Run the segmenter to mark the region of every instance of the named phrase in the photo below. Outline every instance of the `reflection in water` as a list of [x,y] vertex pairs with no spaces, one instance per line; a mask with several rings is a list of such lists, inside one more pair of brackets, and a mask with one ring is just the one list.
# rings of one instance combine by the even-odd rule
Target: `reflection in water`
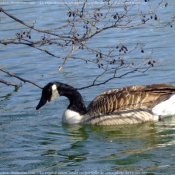
[[[7,95],[2,94],[4,95],[0,94],[0,101],[2,101],[7,100],[12,96],[14,92],[17,92],[19,88],[15,87],[13,91],[13,92],[5,94]],[[0,91],[0,93],[1,93],[1,92]],[[1,99],[2,99],[3,100],[1,100]]]
[[88,137],[88,133],[87,133],[85,125],[73,125],[63,124],[63,127],[65,131],[69,137],[72,141],[78,141],[76,142],[86,140]]
[[130,125],[126,125],[108,126],[92,126],[93,131],[96,132],[103,132],[105,134],[105,138],[117,139],[118,138],[142,138],[146,136],[148,136],[148,137],[155,134],[156,132],[154,125],[154,123],[150,122],[151,123],[147,122],[148,123],[136,124]]
[[[130,125],[108,126],[78,125],[56,124],[56,120],[55,116],[51,117],[44,117],[40,116],[33,121],[33,117],[25,115],[21,115],[19,120],[11,120],[10,115],[7,123],[1,122],[1,128],[5,128],[1,132],[1,141],[2,139],[1,147],[5,147],[1,151],[0,161],[6,163],[10,166],[13,166],[14,170],[24,171],[32,168],[35,172],[46,171],[73,171],[87,171],[91,170],[94,171],[98,169],[104,171],[107,169],[111,171],[146,171],[158,171],[160,169],[168,167],[173,161],[174,156],[172,154],[172,150],[174,146],[174,138],[175,132],[174,128],[175,122],[175,117],[167,117],[164,122],[148,123]],[[8,169],[4,167],[4,171]],[[9,116],[3,116],[7,118]]]
[[4,109],[7,105],[8,101],[12,95],[12,93],[7,93],[5,96],[4,94],[2,95],[0,91],[0,111],[1,113],[5,111],[3,111]]
[[[87,164],[90,168],[95,169],[93,164],[97,165],[102,164],[107,164],[111,167],[111,171],[121,170],[134,171],[148,171],[157,170],[168,167],[170,164],[160,164],[159,161],[160,157],[157,154],[158,149],[166,149],[166,146],[173,146],[174,142],[173,138],[175,133],[173,127],[172,127],[175,122],[175,117],[170,117],[165,119],[164,123],[160,122],[154,123],[147,123],[132,125],[106,126],[79,125],[63,125],[64,130],[67,134],[67,136],[72,142],[69,147],[58,152],[58,155],[63,156],[66,161],[73,163],[68,165],[71,171],[81,162],[85,162],[82,164],[82,169],[86,170],[85,165]],[[149,160],[154,160],[154,156],[157,162],[157,165],[153,165],[154,163]],[[67,165],[60,167],[62,170],[66,170]],[[90,163],[88,159],[93,160],[93,163]],[[161,154],[160,156],[166,157],[166,155]],[[173,130],[170,132],[171,126]],[[162,139],[166,137],[166,141]]]

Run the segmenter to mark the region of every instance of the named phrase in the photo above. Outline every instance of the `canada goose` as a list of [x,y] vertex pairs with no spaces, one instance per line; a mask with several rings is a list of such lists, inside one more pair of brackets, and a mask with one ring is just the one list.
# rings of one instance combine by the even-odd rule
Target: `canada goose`
[[160,119],[160,117],[174,115],[175,113],[175,87],[171,85],[165,84],[156,84],[144,86],[140,85],[132,86],[110,90],[105,92],[98,96],[91,102],[86,109],[84,102],[80,93],[73,87],[69,85],[58,82],[51,82],[46,85],[43,89],[40,101],[36,108],[37,110],[42,107],[46,103],[51,101],[60,96],[64,96],[69,99],[70,103],[64,113],[62,119],[64,123],[73,124],[84,124],[103,125],[107,125],[128,124],[139,123],[149,121],[155,121]]

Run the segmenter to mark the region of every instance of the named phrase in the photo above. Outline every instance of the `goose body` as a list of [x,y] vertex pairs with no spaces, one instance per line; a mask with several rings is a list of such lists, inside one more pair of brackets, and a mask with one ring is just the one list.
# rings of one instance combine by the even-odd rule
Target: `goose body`
[[80,93],[73,87],[69,85],[58,82],[51,82],[46,85],[43,89],[40,101],[36,108],[37,110],[45,104],[51,101],[60,96],[64,96],[69,99],[70,103],[63,115],[62,119],[64,123],[73,124],[82,124],[105,125],[130,124],[136,123],[140,123],[148,121],[156,121],[160,119],[160,117],[166,116],[170,116],[175,114],[175,87],[171,85],[165,84],[156,84],[144,86],[138,85],[115,89],[107,91],[103,93],[98,96],[89,104],[87,109],[84,103],[83,99]]

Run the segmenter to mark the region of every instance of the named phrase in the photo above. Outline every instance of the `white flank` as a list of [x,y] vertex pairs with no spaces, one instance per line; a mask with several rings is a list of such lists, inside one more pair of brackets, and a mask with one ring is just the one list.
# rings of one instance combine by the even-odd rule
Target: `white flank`
[[81,122],[82,118],[82,116],[77,112],[67,109],[66,109],[64,113],[63,114],[62,119],[63,123],[73,124],[77,124]]
[[175,114],[175,95],[172,96],[167,100],[160,103],[153,108],[152,111],[153,112],[155,116],[155,120],[159,119],[158,118],[158,116],[170,116]]

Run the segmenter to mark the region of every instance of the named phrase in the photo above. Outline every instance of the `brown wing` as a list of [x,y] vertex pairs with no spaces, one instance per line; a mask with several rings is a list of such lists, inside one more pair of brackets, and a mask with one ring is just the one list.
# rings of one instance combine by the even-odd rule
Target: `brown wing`
[[89,104],[88,108],[88,112],[94,111],[98,113],[104,114],[108,114],[108,113],[126,110],[146,108],[151,109],[156,105],[161,102],[166,100],[172,96],[175,92],[175,87],[171,85],[165,84],[152,84],[154,85],[143,86],[137,85],[139,86],[131,86],[107,91],[98,96]]

